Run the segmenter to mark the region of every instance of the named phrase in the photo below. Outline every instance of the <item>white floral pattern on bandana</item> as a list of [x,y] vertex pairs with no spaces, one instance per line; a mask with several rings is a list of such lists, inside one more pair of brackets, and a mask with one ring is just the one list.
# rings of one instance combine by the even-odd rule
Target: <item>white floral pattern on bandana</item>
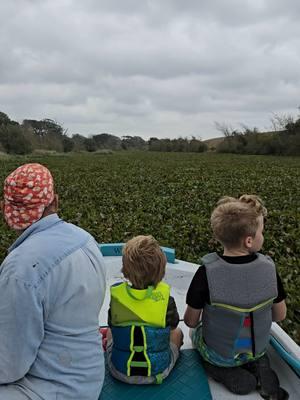
[[21,165],[7,177],[4,183],[4,216],[7,223],[12,229],[23,230],[41,218],[45,209],[54,199],[54,192],[53,179],[49,170],[41,164],[35,163]]

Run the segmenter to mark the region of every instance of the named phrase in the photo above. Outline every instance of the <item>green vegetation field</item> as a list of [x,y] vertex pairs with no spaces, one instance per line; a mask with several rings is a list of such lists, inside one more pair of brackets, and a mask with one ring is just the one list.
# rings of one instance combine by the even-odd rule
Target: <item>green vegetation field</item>
[[[255,193],[261,196],[265,202],[269,212],[266,226],[264,252],[272,256],[276,263],[288,295],[288,316],[283,326],[300,344],[300,260],[300,200],[300,158],[206,154],[160,153],[140,152],[134,153],[120,152],[112,154],[95,154],[59,156],[0,158],[0,182],[10,172],[24,162],[40,162],[49,167],[55,178],[57,191],[60,197],[60,215],[66,220],[74,223],[88,230],[100,242],[122,242],[137,234],[153,234],[162,245],[176,248],[176,257],[195,262],[204,254],[217,248],[210,231],[209,216],[217,200],[224,195],[237,196],[244,193]],[[2,261],[6,250],[15,237],[1,221],[0,228],[1,234],[0,255]]]

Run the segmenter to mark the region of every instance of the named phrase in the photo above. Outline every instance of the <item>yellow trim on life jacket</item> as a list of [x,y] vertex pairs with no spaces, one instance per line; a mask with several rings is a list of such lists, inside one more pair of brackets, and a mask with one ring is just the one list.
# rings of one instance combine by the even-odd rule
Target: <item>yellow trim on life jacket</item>
[[144,356],[146,360],[148,367],[148,376],[151,376],[151,363],[149,358],[147,354],[147,340],[144,326],[141,327],[141,328],[143,336],[144,346]]
[[240,308],[235,306],[219,303],[211,303],[212,306],[216,306],[227,309],[244,313],[252,312],[257,310],[271,303],[272,303],[275,298],[275,297],[261,303],[254,307],[250,308]]
[[130,335],[130,350],[131,352],[127,362],[127,376],[130,376],[131,374],[131,366],[132,360],[133,358],[135,353],[134,348],[134,332],[135,326],[131,326]]

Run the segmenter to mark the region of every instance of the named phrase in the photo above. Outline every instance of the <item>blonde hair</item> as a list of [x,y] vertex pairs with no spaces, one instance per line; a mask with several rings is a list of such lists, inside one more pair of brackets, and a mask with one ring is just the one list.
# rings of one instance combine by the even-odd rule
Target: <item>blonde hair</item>
[[122,257],[123,264],[122,271],[125,278],[129,280],[136,289],[143,289],[149,286],[156,286],[161,281],[165,274],[165,269],[167,260],[157,241],[151,236],[146,236],[140,235],[133,238],[127,242],[123,249],[123,259]]
[[267,217],[267,211],[263,204],[262,200],[258,196],[245,194],[238,199],[231,197],[223,197],[218,201],[217,206],[213,211],[211,217],[211,225],[215,238],[223,245],[228,248],[236,248],[240,246],[242,240],[248,236],[254,237],[258,228],[260,216]]

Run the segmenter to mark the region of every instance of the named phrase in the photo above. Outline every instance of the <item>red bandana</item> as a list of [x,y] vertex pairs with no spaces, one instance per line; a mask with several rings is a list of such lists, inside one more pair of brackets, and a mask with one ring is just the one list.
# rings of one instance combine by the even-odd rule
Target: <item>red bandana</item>
[[23,230],[41,218],[45,209],[54,199],[54,194],[53,179],[51,174],[48,169],[40,164],[34,163],[32,164],[26,164],[21,166],[11,173],[6,179],[4,183],[4,216],[7,223],[12,229],[19,230]]

